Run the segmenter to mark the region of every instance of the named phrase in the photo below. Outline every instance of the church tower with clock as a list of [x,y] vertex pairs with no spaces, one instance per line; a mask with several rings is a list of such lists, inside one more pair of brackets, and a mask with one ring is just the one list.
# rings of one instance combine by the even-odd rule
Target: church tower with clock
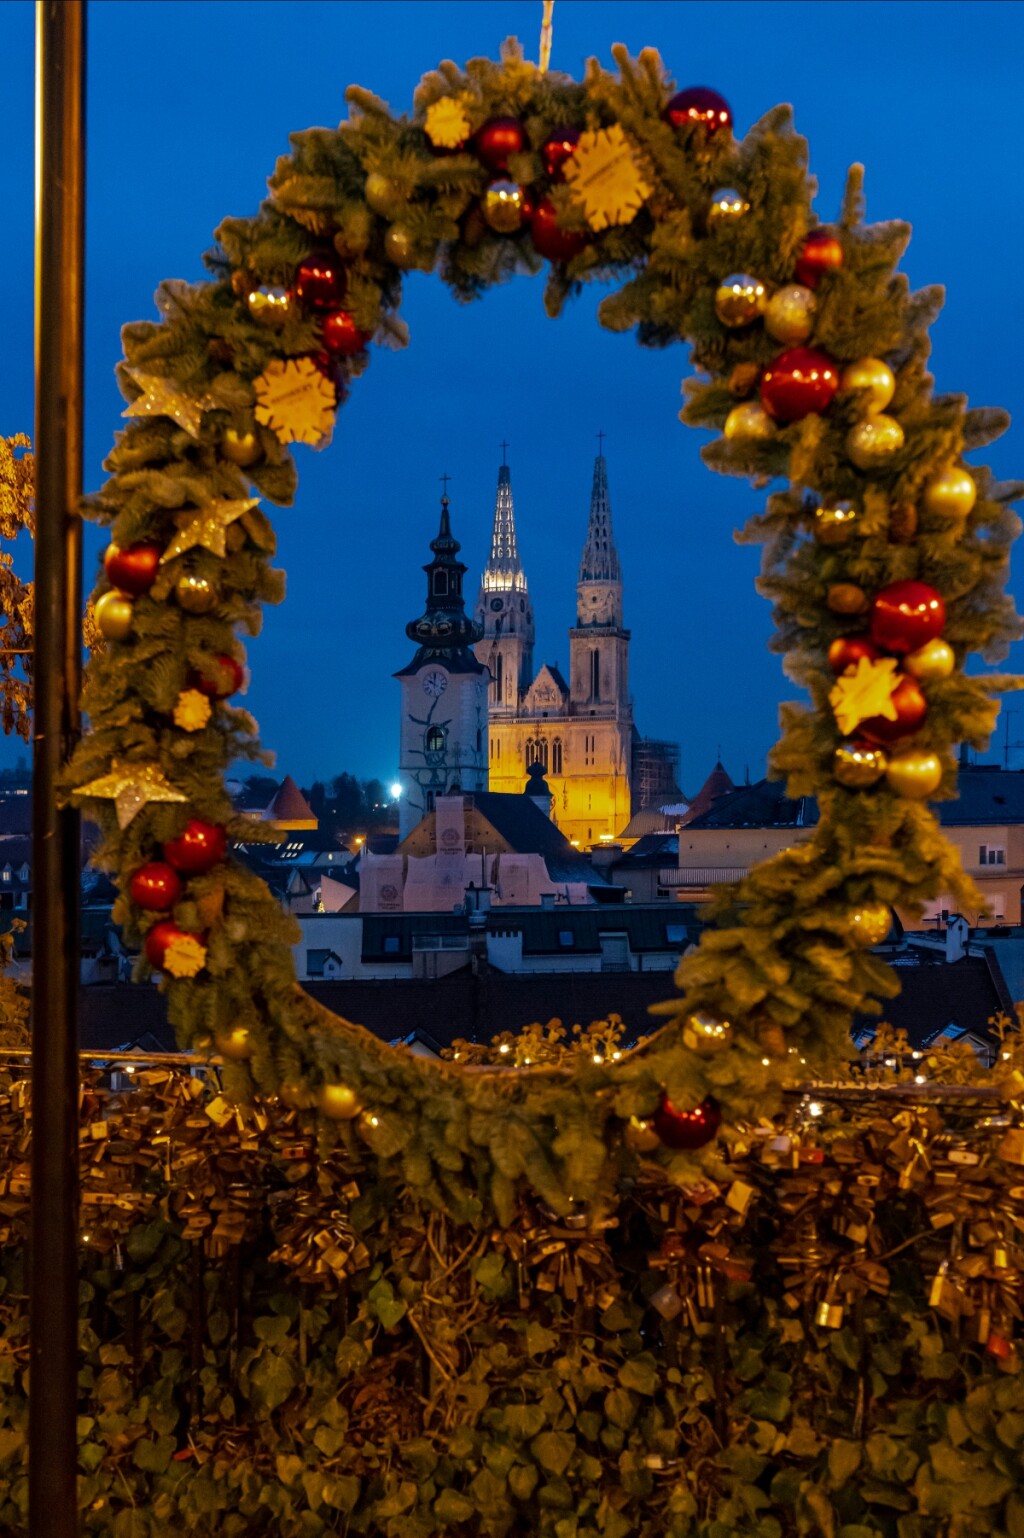
[[442,497],[439,533],[430,546],[434,558],[424,567],[427,577],[427,600],[424,615],[408,624],[405,631],[418,648],[410,663],[396,674],[402,691],[399,762],[400,804],[400,837],[404,838],[434,806],[437,797],[457,788],[465,794],[488,789],[488,667],[474,655],[473,646],[481,640],[482,630],[464,613],[463,578],[467,567],[457,559],[460,546],[451,533],[448,496]]

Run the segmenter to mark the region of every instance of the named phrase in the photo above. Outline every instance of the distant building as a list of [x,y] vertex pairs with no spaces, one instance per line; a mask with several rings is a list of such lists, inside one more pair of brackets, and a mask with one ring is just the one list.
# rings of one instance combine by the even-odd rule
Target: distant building
[[460,546],[451,533],[448,497],[442,497],[439,533],[430,545],[434,558],[424,567],[427,577],[426,607],[423,615],[406,626],[406,633],[418,646],[412,660],[396,674],[401,686],[401,722],[399,755],[400,837],[404,839],[424,816],[432,813],[437,798],[453,791],[477,792],[487,790],[488,740],[487,696],[488,674],[486,666],[474,655],[473,646],[482,633],[464,610],[463,580],[467,567],[457,559]]
[[628,676],[630,632],[624,627],[622,574],[613,534],[606,460],[602,453],[595,460],[587,532],[576,585],[576,625],[570,630],[568,679],[553,662],[534,670],[534,615],[517,539],[509,466],[499,468],[490,555],[482,577],[475,615],[481,634],[474,651],[489,672],[489,789],[506,794],[517,793],[530,766],[539,763],[552,791],[552,818],[570,841],[582,847],[615,840],[643,798],[679,800],[674,776],[679,754],[675,745],[640,738],[635,731]]

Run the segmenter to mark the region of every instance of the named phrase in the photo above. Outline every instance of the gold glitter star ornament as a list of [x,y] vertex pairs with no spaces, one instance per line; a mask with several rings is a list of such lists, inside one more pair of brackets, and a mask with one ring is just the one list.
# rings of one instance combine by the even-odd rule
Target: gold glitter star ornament
[[254,414],[259,423],[270,428],[281,443],[299,442],[320,447],[329,442],[333,427],[337,400],[335,388],[311,357],[272,360],[253,384],[257,401]]
[[828,696],[841,732],[848,737],[864,721],[877,716],[893,721],[897,720],[898,710],[891,697],[899,681],[897,674],[898,663],[893,657],[874,660],[862,656],[854,669],[848,669],[838,680]]
[[78,787],[71,793],[78,798],[110,799],[114,801],[118,823],[122,831],[128,827],[136,815],[149,803],[185,803],[187,797],[171,785],[158,765],[153,763],[124,763],[114,760],[108,773],[85,785]]
[[223,500],[206,504],[198,509],[187,509],[175,516],[180,528],[160,558],[161,565],[192,549],[201,546],[220,558],[226,555],[226,535],[228,526],[259,504],[259,498]]
[[168,417],[192,437],[198,440],[203,412],[214,408],[215,403],[208,391],[194,396],[182,390],[176,381],[162,376],[149,374],[142,370],[129,368],[124,370],[143,393],[123,411],[122,416],[128,418]]
[[564,165],[565,180],[571,185],[573,196],[582,203],[588,223],[596,232],[612,225],[630,223],[653,190],[643,177],[636,153],[619,124],[607,128],[582,133],[575,153]]

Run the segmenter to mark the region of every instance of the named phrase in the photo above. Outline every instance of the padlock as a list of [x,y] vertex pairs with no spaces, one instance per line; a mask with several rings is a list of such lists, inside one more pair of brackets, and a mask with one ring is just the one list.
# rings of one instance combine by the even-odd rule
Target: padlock
[[1005,1162],[1024,1166],[1024,1127],[1011,1127],[1005,1133],[996,1150],[997,1156]]

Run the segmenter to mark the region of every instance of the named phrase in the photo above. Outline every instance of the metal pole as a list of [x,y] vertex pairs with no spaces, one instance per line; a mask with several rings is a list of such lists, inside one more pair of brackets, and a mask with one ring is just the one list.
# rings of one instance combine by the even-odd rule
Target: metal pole
[[80,831],[77,812],[57,809],[57,782],[79,733],[81,630],[81,527],[78,508],[82,485],[83,356],[85,7],[81,0],[37,0],[36,151],[36,418],[35,425],[36,489],[33,790],[32,1185],[30,1272],[29,1532],[32,1538],[73,1538],[77,1532],[78,1204],[78,1042]]

